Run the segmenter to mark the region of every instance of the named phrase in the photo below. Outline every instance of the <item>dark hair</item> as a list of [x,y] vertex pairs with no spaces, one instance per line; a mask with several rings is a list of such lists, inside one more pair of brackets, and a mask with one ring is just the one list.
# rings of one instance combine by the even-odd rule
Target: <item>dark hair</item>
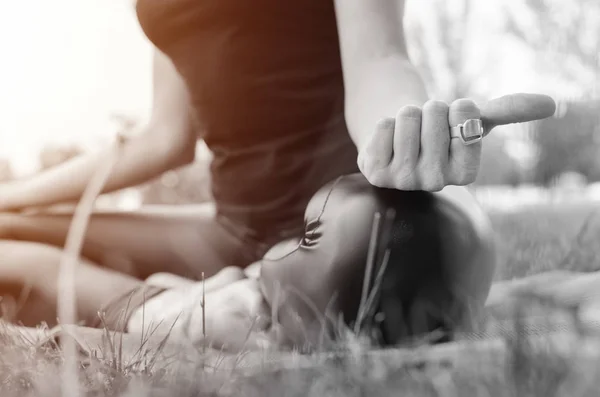
[[464,211],[428,192],[407,192],[384,189],[377,189],[377,195],[387,209],[386,213],[378,216],[380,221],[375,223],[378,237],[371,266],[367,265],[365,277],[370,280],[369,291],[374,295],[369,307],[345,307],[345,316],[349,322],[364,322],[363,329],[376,338],[379,344],[391,345],[440,330],[444,340],[452,339],[453,330],[464,321],[469,309],[468,297],[455,288],[452,271],[473,257],[468,250],[477,249],[477,243],[480,239],[472,222]]

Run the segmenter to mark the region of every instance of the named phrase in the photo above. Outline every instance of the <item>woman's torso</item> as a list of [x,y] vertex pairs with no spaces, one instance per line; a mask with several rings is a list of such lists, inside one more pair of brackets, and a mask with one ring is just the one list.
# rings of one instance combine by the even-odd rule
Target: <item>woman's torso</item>
[[141,26],[151,41],[171,59],[188,86],[192,100],[193,112],[202,126],[201,135],[214,155],[211,170],[213,195],[220,213],[260,233],[265,230],[301,227],[304,209],[312,194],[328,181],[342,174],[356,172],[356,150],[348,134],[344,118],[344,90],[333,0],[284,1],[280,0],[138,0],[137,11]]

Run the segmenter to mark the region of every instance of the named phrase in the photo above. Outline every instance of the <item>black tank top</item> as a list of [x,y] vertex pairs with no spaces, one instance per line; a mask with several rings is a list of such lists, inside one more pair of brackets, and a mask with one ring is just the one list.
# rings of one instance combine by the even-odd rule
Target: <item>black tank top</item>
[[192,99],[193,112],[201,126],[201,135],[214,155],[211,167],[212,190],[218,212],[253,229],[256,233],[302,227],[304,209],[311,196],[324,184],[342,174],[356,172],[356,150],[348,134],[344,118],[344,94],[337,28],[332,0],[138,0],[137,13],[142,28],[152,43],[169,57],[186,82]]

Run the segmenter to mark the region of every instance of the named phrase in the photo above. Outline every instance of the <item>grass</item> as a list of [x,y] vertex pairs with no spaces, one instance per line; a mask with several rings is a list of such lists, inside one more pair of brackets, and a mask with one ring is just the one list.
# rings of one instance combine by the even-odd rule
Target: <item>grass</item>
[[554,270],[593,271],[600,270],[600,245],[596,243],[600,232],[600,208],[599,204],[590,204],[548,205],[525,208],[513,213],[494,212],[490,214],[496,235],[499,252],[499,266],[495,280],[504,280],[523,277],[533,274]]
[[[475,351],[461,350],[462,364],[453,368],[452,360],[441,358],[420,358],[410,351],[387,354],[376,354],[363,345],[329,360],[309,359],[313,364],[295,368],[260,372],[252,376],[245,376],[241,370],[214,372],[201,372],[198,367],[165,365],[151,368],[142,365],[134,369],[116,368],[114,359],[100,359],[81,354],[78,375],[82,395],[93,396],[287,396],[390,396],[400,394],[410,396],[454,396],[477,395],[502,396],[578,396],[593,395],[600,366],[588,365],[580,370],[574,357],[546,349],[536,349],[521,340],[504,354],[500,350],[481,355]],[[2,396],[61,396],[61,380],[56,375],[61,369],[65,359],[60,350],[50,346],[33,347],[30,342],[18,339],[18,334],[4,332],[0,347],[0,392]],[[348,348],[352,341],[344,340],[344,347]]]
[[[592,396],[598,394],[596,380],[600,374],[600,347],[587,364],[582,362],[581,356],[573,356],[558,350],[536,347],[526,339],[509,341],[511,348],[483,355],[465,350],[460,353],[463,364],[455,366],[454,360],[413,358],[413,351],[397,352],[390,354],[372,351],[367,345],[350,337],[341,341],[338,348],[345,353],[334,359],[326,360],[307,358],[309,365],[299,365],[295,368],[260,372],[248,377],[241,369],[213,372],[200,369],[200,362],[188,363],[181,360],[156,360],[156,345],[147,345],[147,352],[139,351],[137,362],[124,362],[118,336],[107,332],[101,355],[81,351],[76,358],[80,394],[88,396],[239,396],[334,396],[382,396],[402,394],[408,396],[463,396],[474,395],[497,396]],[[596,218],[596,207],[590,206],[548,206],[526,209],[513,213],[491,213],[498,240],[500,264],[496,279],[504,280],[557,269],[588,271],[600,269],[600,247],[594,242],[600,231],[600,212]],[[60,347],[50,344],[36,345],[20,333],[0,328],[0,396],[65,396],[60,375],[66,358]],[[584,343],[586,338],[573,334],[578,343]]]

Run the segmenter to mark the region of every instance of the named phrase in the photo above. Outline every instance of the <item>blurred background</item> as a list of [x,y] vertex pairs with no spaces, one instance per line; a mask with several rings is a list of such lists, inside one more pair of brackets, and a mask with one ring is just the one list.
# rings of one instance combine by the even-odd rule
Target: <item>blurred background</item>
[[[553,202],[600,201],[600,0],[408,0],[406,26],[411,56],[421,72],[432,97],[449,101],[461,97],[470,97],[480,102],[512,92],[536,92],[551,95],[559,104],[555,117],[539,122],[497,128],[484,142],[483,166],[473,190],[485,206],[507,210],[524,205]],[[0,181],[25,176],[53,166],[81,153],[110,143],[118,133],[132,136],[147,118],[151,101],[151,48],[137,24],[133,3],[128,0],[0,0],[0,46],[3,55],[0,66]],[[209,154],[201,142],[197,148],[197,161],[192,165],[164,175],[152,183],[104,197],[103,204],[135,209],[143,204],[203,202],[210,199],[208,170]]]

